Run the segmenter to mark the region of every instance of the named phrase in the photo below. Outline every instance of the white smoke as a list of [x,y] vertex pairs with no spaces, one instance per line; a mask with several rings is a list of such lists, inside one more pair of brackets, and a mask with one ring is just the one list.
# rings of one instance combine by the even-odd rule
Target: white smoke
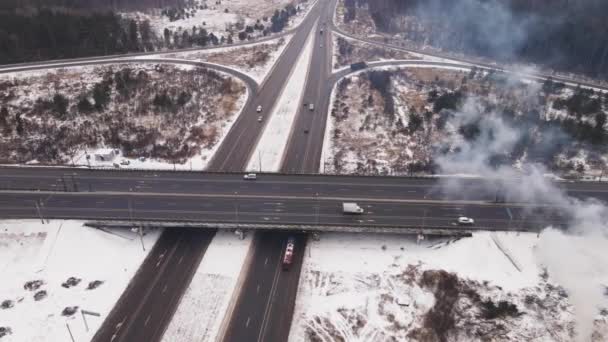
[[[568,223],[568,232],[549,227],[541,232],[537,249],[537,254],[540,264],[548,269],[550,277],[565,288],[575,312],[577,341],[590,341],[593,330],[594,319],[598,313],[598,307],[607,305],[602,285],[608,281],[608,209],[605,204],[596,200],[581,200],[570,197],[545,176],[546,170],[540,165],[529,165],[525,173],[507,164],[497,166],[490,163],[491,158],[496,155],[510,155],[522,134],[518,129],[504,120],[502,113],[495,111],[487,111],[483,101],[472,97],[466,100],[459,111],[452,113],[448,122],[454,129],[474,122],[480,130],[475,139],[467,140],[453,135],[447,143],[457,147],[452,152],[436,156],[435,160],[442,174],[455,174],[460,173],[475,174],[491,180],[487,184],[503,184],[504,195],[509,202],[545,203],[558,207]],[[468,190],[455,178],[442,179],[441,190],[448,194],[461,195]],[[490,193],[495,190],[491,188],[486,191]]]

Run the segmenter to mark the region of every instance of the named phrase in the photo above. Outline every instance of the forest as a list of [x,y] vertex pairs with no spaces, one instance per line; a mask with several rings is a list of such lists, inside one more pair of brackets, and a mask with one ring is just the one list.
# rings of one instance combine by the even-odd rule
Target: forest
[[[290,3],[283,9],[277,10],[267,23],[258,22],[254,25],[245,27],[233,37],[231,33],[218,37],[201,26],[196,26],[174,31],[166,28],[162,34],[156,34],[148,21],[138,21],[124,18],[109,8],[126,4],[127,0],[116,0],[108,2],[93,0],[88,1],[66,0],[26,0],[18,1],[20,5],[6,9],[7,4],[3,4],[5,9],[0,8],[0,64],[118,54],[136,52],[155,51],[163,48],[172,49],[179,49],[197,46],[217,45],[223,43],[231,44],[238,36],[239,40],[251,39],[251,34],[257,30],[264,36],[281,31],[285,28],[290,17],[296,14],[298,10]],[[191,6],[190,0],[137,0],[131,2],[131,6]],[[80,8],[85,4],[90,4],[94,10]],[[172,9],[177,7],[165,7]]]
[[356,12],[352,8],[367,6],[377,28],[383,32],[400,33],[407,39],[420,44],[427,44],[450,51],[482,56],[506,62],[525,61],[535,63],[556,69],[582,73],[605,79],[608,75],[608,20],[605,20],[608,13],[608,1],[596,0],[503,0],[354,0],[344,0],[347,8],[344,20],[352,20]]

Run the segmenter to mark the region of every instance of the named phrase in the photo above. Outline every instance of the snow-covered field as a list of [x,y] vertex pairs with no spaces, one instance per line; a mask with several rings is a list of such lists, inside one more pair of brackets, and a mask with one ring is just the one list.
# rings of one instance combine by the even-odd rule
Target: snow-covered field
[[230,303],[237,287],[237,281],[251,244],[251,234],[241,241],[234,233],[223,231],[217,233],[208,248],[189,286],[181,300],[177,310],[163,337],[163,341],[169,342],[212,341],[216,340],[224,319],[229,312]]
[[[472,237],[458,240],[442,239],[417,242],[415,237],[361,234],[322,234],[320,240],[308,243],[290,336],[290,342],[309,341],[439,341],[443,335],[449,341],[572,341],[575,313],[564,290],[543,267],[539,245],[547,238],[544,234],[479,232]],[[586,273],[579,279],[597,291],[603,291],[602,285],[608,283],[608,255],[601,252],[600,244],[593,244],[573,238],[572,249],[567,252],[587,254],[595,258],[587,261],[594,266],[584,267]],[[601,308],[608,309],[608,298],[604,296],[604,301],[596,303],[594,341],[605,341],[608,324],[608,312],[600,313]]]
[[309,36],[297,62],[293,69],[291,74],[284,87],[279,99],[272,110],[272,114],[256,147],[247,166],[247,170],[256,171],[275,172],[279,170],[283,156],[301,99],[304,93],[305,85],[313,49],[314,39],[314,35],[316,31],[316,24]]
[[[194,6],[188,10],[188,17],[172,21],[166,16],[161,15],[160,11],[153,11],[149,13],[133,12],[123,13],[123,16],[141,21],[148,20],[158,37],[163,37],[165,29],[178,33],[189,30],[193,27],[204,29],[218,37],[225,37],[232,35],[235,42],[237,41],[236,35],[248,25],[254,25],[257,21],[266,26],[270,26],[270,19],[277,10],[282,11],[290,3],[301,10],[289,19],[286,29],[296,28],[316,1],[310,0],[224,0],[220,1],[210,0],[194,0]],[[255,31],[249,34],[254,38],[261,36],[261,31]]]
[[204,62],[213,63],[233,68],[250,76],[259,84],[261,84],[294,35],[292,33],[279,38],[268,41],[252,44],[245,47],[239,46],[230,46],[209,50],[182,52],[170,54],[155,55],[151,58],[172,58],[203,61]]
[[[0,297],[3,307],[0,311],[0,327],[10,328],[11,333],[0,338],[2,342],[29,342],[70,341],[68,326],[76,341],[88,341],[100,326],[160,235],[160,230],[147,231],[143,239],[145,252],[138,235],[127,230],[113,230],[105,231],[84,227],[82,222],[54,220],[44,225],[38,220],[0,221],[0,271],[2,278],[0,285]],[[66,307],[77,307],[76,313],[68,316],[61,315]],[[85,314],[83,319],[83,310],[99,314],[99,316]]]
[[[541,163],[558,176],[571,177],[587,176],[597,179],[608,167],[608,149],[594,138],[598,129],[597,124],[608,111],[603,94],[589,90],[572,90],[550,82],[541,84],[513,75],[468,68],[417,66],[413,60],[411,65],[402,67],[388,66],[365,70],[345,78],[339,82],[333,91],[327,132],[324,143],[324,160],[320,172],[386,174],[433,173],[433,162],[437,157],[457,150],[458,146],[479,136],[475,133],[481,119],[463,119],[479,111],[490,112],[507,127],[512,127],[513,134],[507,147],[494,153],[520,170],[525,163]],[[603,124],[603,137],[607,137],[608,125]],[[465,125],[474,131],[463,131]]]
[[243,82],[233,77],[207,69],[169,64],[128,63],[124,64],[66,68],[0,75],[0,104],[9,114],[0,122],[4,135],[5,148],[0,151],[1,162],[12,164],[37,163],[57,165],[162,169],[203,169],[240,113],[249,93]]

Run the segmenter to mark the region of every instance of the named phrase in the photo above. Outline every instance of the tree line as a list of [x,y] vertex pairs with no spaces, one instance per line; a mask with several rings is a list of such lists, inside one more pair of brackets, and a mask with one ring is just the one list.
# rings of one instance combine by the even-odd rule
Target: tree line
[[[8,10],[0,10],[0,64],[6,64],[22,62],[128,53],[192,47],[223,44],[232,44],[236,39],[243,40],[252,39],[253,31],[259,31],[264,36],[284,30],[290,17],[297,13],[298,9],[290,4],[281,10],[277,10],[271,18],[265,18],[266,24],[259,20],[255,24],[238,28],[239,31],[234,38],[232,31],[218,37],[204,28],[204,22],[199,26],[177,30],[166,29],[158,35],[152,28],[149,21],[137,21],[125,18],[112,11],[82,11],[70,9],[62,9],[47,7],[15,7]],[[61,1],[51,1],[51,4],[68,6],[72,4],[69,0]],[[141,0],[141,4],[150,3],[164,4],[163,1],[147,1]],[[185,3],[187,0],[174,0],[166,3]],[[23,2],[28,4],[37,3],[37,0],[31,0]],[[92,0],[90,4],[97,4]]]
[[[345,21],[354,20],[356,15],[355,7],[366,5],[376,26],[380,30],[393,33],[401,33],[406,39],[423,44],[429,44],[442,49],[487,57],[505,62],[526,61],[557,69],[583,73],[604,78],[608,77],[608,21],[606,17],[608,10],[608,1],[588,0],[512,0],[498,1],[476,0],[345,0],[346,9],[344,17]],[[412,20],[406,21],[402,19],[406,15]]]

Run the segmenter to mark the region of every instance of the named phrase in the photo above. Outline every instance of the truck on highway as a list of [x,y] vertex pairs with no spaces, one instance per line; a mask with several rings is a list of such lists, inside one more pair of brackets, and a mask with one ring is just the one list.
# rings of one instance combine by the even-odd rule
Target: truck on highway
[[295,240],[293,237],[289,237],[286,245],[284,255],[283,254],[282,266],[284,270],[288,270],[290,267],[293,261],[293,257],[295,245]]
[[356,71],[361,70],[367,68],[367,64],[364,62],[358,62],[350,65],[350,67],[352,71]]
[[343,205],[343,214],[362,214],[364,213],[364,209],[360,207],[357,203],[351,202],[344,202]]

